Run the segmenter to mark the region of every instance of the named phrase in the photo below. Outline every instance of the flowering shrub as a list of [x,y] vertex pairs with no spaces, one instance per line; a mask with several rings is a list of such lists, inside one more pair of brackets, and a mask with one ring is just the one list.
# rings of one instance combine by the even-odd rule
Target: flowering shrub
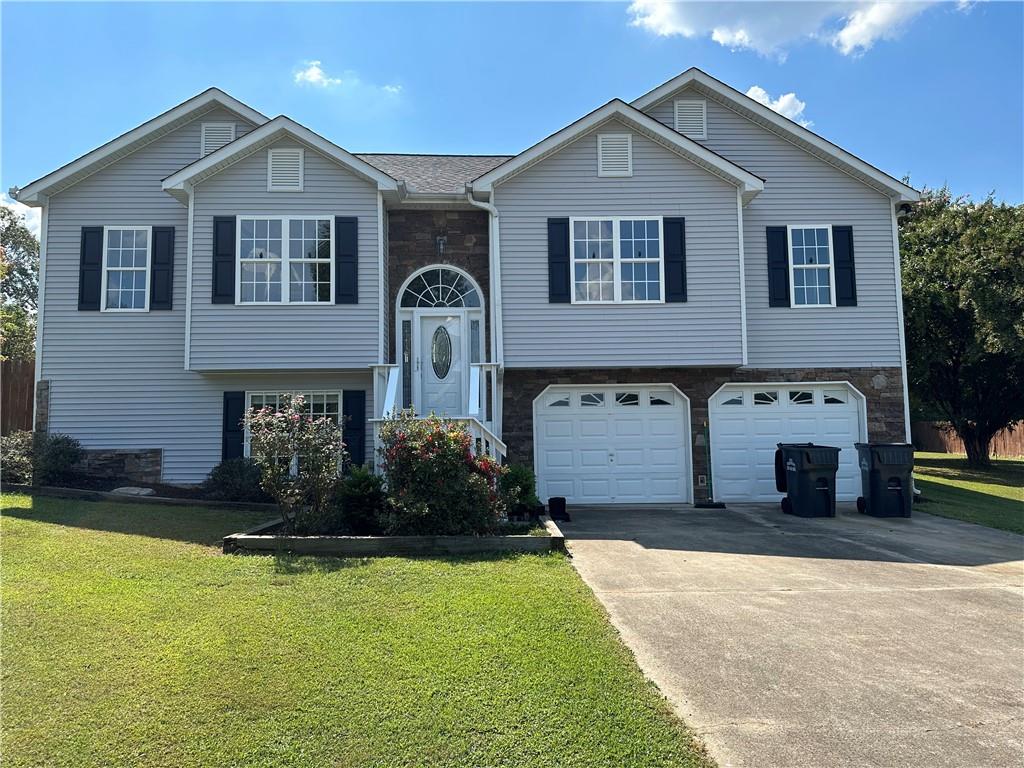
[[323,519],[331,514],[331,496],[345,459],[342,429],[329,418],[312,418],[306,411],[304,398],[300,395],[281,395],[278,410],[267,407],[250,411],[244,416],[244,426],[249,431],[250,455],[262,472],[261,486],[280,507],[286,531],[300,534],[323,526]]
[[474,454],[471,448],[471,437],[463,425],[436,417],[417,419],[407,412],[382,422],[380,429],[381,461],[388,497],[382,528],[389,534],[448,535],[489,533],[506,517],[498,489],[498,481],[504,470],[490,457]]

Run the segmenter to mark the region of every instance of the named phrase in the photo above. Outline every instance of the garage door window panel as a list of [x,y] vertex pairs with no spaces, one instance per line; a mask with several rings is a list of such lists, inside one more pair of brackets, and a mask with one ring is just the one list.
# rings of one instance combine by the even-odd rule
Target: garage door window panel
[[812,391],[804,390],[791,390],[789,393],[789,402],[794,405],[813,405],[814,401],[814,394]]
[[753,404],[756,406],[771,406],[777,404],[778,400],[778,391],[760,391],[753,394]]
[[582,407],[602,407],[605,403],[605,396],[603,392],[588,392],[581,394],[580,403]]
[[639,406],[640,400],[640,396],[638,392],[617,392],[615,396],[616,404],[622,406]]

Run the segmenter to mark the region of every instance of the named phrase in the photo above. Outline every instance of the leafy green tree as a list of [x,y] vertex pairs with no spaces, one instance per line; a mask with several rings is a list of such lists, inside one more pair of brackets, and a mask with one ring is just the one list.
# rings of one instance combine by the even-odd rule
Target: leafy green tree
[[909,387],[915,406],[948,422],[964,444],[970,466],[988,466],[991,438],[1003,428],[1014,428],[1024,417],[1024,207],[995,202],[991,196],[982,202],[954,196],[946,189],[924,191],[921,202],[900,223],[900,230]]
[[27,227],[23,216],[6,207],[0,207],[0,350],[3,359],[19,359],[30,360],[34,357],[35,313],[37,308],[39,263],[39,242]]

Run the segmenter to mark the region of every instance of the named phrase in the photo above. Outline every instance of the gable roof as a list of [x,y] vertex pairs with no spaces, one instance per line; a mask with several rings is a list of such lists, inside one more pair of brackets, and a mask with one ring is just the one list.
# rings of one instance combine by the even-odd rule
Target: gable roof
[[684,87],[689,86],[706,96],[711,96],[734,111],[875,189],[894,198],[899,202],[917,202],[921,194],[916,190],[795,122],[782,116],[760,103],[697,68],[691,68],[631,102],[632,106],[640,110],[647,110],[665,100]]
[[496,185],[558,151],[588,132],[611,119],[617,119],[632,129],[690,161],[709,172],[739,187],[746,201],[764,189],[763,179],[698,143],[669,128],[648,115],[618,99],[609,102],[472,181],[472,190],[481,193],[489,193]]
[[16,200],[30,206],[39,206],[45,203],[45,198],[69,187],[99,170],[217,107],[223,107],[249,122],[258,126],[267,122],[268,118],[217,88],[210,88],[54,171],[34,181],[17,191]]
[[372,153],[359,153],[355,156],[408,184],[410,193],[429,194],[452,194],[465,195],[466,185],[474,179],[495,167],[511,159],[510,155],[451,155]]
[[380,190],[399,191],[399,182],[383,171],[330,142],[316,133],[285,116],[281,115],[204,157],[197,160],[164,179],[162,188],[183,201],[187,198],[186,186],[197,184],[247,156],[287,136],[292,138],[348,168],[358,175],[375,184]]

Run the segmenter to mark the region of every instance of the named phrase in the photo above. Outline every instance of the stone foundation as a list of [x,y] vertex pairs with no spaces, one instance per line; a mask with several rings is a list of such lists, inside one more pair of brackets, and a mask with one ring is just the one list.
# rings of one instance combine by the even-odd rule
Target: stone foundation
[[44,433],[48,431],[49,418],[50,388],[50,384],[49,380],[38,380],[35,385],[35,412],[34,431]]
[[160,483],[162,478],[162,449],[87,449],[81,467],[82,471],[89,475],[109,477],[121,477],[144,483]]
[[706,488],[698,485],[698,476],[708,474],[708,458],[703,436],[708,420],[708,398],[725,383],[788,382],[818,382],[841,381],[850,383],[865,396],[867,403],[867,428],[870,441],[905,442],[903,393],[901,371],[899,367],[871,367],[867,368],[736,369],[710,368],[548,369],[508,369],[504,370],[502,437],[508,447],[508,462],[533,465],[533,401],[550,384],[584,385],[589,384],[669,383],[677,386],[690,400],[690,416],[692,433],[693,481],[695,501],[707,500]]

